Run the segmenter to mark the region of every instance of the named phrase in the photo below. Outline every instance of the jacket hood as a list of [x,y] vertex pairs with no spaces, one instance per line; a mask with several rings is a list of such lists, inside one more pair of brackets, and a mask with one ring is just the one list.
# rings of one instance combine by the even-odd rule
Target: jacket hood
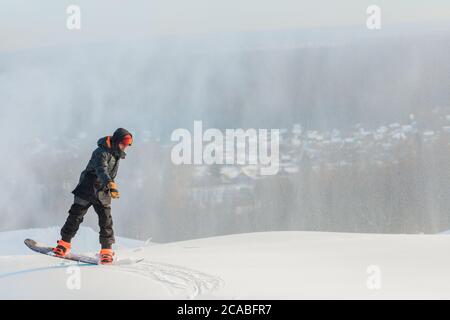
[[114,144],[111,136],[107,136],[100,138],[97,142],[98,148],[99,146],[112,154],[116,157],[120,158],[121,159],[125,159],[126,155],[126,153],[118,148],[117,145]]

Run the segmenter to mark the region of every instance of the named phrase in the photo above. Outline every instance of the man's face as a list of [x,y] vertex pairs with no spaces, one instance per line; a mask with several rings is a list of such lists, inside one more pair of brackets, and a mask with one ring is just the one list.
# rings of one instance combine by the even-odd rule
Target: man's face
[[120,150],[122,151],[126,151],[124,150],[129,146],[122,143],[119,143],[118,145]]

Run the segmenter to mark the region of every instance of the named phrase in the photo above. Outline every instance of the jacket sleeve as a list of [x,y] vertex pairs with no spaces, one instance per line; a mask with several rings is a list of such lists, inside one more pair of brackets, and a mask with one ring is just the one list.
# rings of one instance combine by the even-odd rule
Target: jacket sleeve
[[95,172],[101,183],[103,187],[107,186],[108,183],[113,180],[110,176],[108,172],[108,156],[107,152],[99,150],[94,154],[94,166]]

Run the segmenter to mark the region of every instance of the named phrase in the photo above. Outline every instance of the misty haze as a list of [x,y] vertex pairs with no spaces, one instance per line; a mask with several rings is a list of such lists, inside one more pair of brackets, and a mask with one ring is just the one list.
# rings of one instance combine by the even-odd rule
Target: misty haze
[[[72,198],[71,193],[99,138],[122,126],[134,131],[135,142],[122,166],[118,180],[124,197],[114,207],[114,219],[118,234],[143,239],[151,237],[156,241],[168,241],[242,232],[269,230],[321,230],[325,231],[435,233],[449,228],[450,186],[449,168],[450,152],[450,62],[448,58],[450,34],[446,32],[423,35],[396,36],[302,45],[302,33],[288,32],[290,42],[300,45],[277,48],[269,36],[262,33],[250,33],[220,48],[209,37],[181,41],[174,37],[148,44],[134,43],[126,47],[99,44],[72,48],[43,48],[25,52],[2,53],[0,63],[1,135],[10,142],[2,160],[2,179],[6,187],[0,198],[2,206],[2,230],[48,226],[62,224]],[[170,162],[170,133],[177,128],[192,128],[194,120],[200,119],[209,127],[225,128],[282,128],[281,158],[284,164],[277,176],[263,177],[247,174],[243,166],[176,166]],[[88,215],[88,222],[95,227],[95,215]]]

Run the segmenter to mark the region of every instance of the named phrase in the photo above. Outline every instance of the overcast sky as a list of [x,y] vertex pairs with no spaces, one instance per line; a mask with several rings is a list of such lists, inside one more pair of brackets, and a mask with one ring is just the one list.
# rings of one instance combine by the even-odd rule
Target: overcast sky
[[[341,27],[358,27],[365,28],[366,10],[369,5],[376,4],[382,8],[383,28],[402,23],[425,23],[444,24],[450,21],[450,1],[446,0],[320,0],[147,0],[74,0],[70,1],[60,0],[2,0],[0,14],[0,50],[72,43],[80,41],[104,41],[146,37],[154,35],[171,34],[190,34],[290,28]],[[81,7],[82,29],[76,33],[66,30],[66,7],[71,4],[77,4]]]

